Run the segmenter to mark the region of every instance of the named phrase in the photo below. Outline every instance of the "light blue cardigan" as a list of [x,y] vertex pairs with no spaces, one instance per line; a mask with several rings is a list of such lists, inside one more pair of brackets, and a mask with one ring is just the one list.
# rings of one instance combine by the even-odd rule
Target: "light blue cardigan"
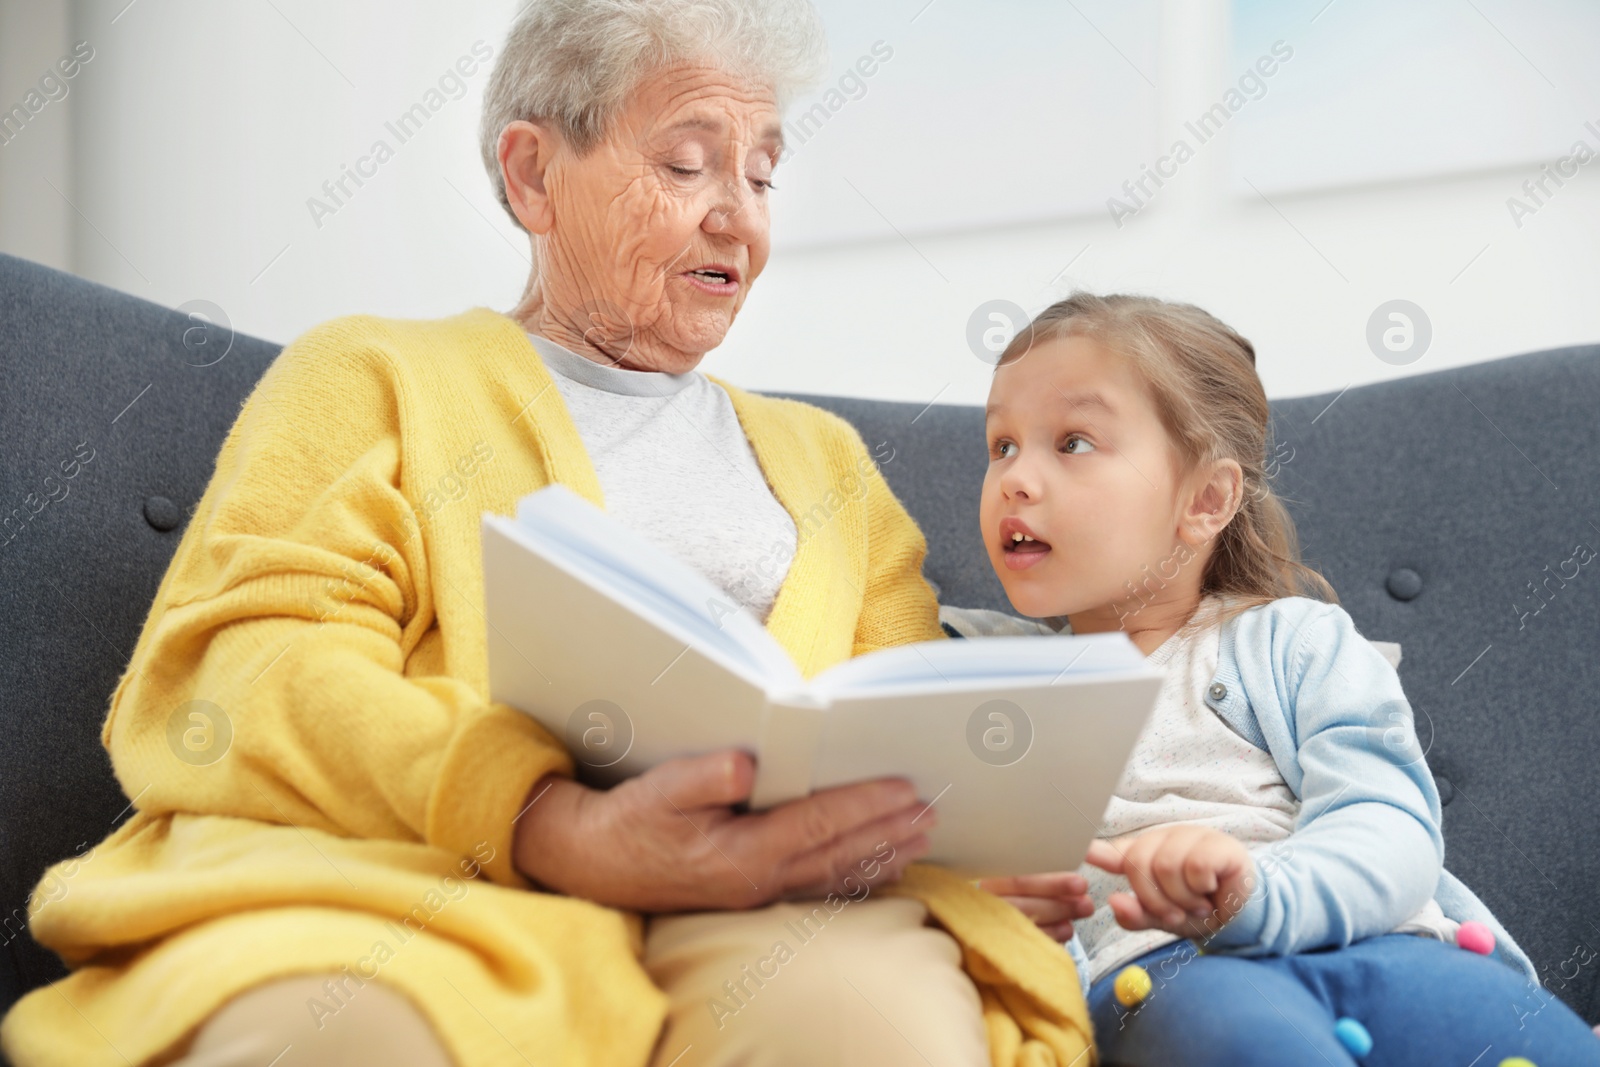
[[[1301,806],[1292,836],[1257,857],[1255,890],[1242,910],[1203,945],[1206,953],[1266,957],[1347,944],[1393,930],[1434,898],[1449,919],[1484,923],[1496,935],[1495,955],[1539,984],[1536,967],[1479,898],[1444,867],[1440,799],[1412,726],[1412,713],[1395,669],[1358,631],[1344,608],[1305,597],[1288,597],[1244,611],[1222,626],[1217,670],[1203,698],[1241,736],[1270,753]],[[1068,943],[1087,993],[1089,971],[1087,955],[1076,933]]]

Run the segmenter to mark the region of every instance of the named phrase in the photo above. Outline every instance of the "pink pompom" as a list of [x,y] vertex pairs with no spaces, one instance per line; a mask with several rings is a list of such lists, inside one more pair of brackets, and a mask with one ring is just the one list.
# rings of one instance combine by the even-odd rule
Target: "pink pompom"
[[1474,921],[1460,923],[1456,936],[1456,941],[1459,947],[1482,955],[1489,955],[1494,951],[1495,939],[1493,934],[1485,924]]

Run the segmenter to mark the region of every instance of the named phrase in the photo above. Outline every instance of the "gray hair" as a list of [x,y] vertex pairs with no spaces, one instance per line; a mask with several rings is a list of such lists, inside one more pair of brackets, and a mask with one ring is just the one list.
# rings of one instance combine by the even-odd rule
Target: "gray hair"
[[485,92],[479,135],[482,159],[500,204],[512,216],[498,159],[498,139],[505,126],[517,120],[553,122],[580,155],[600,144],[633,89],[653,71],[678,62],[704,60],[773,89],[780,112],[797,94],[817,82],[828,62],[823,22],[809,0],[530,0],[512,25]]

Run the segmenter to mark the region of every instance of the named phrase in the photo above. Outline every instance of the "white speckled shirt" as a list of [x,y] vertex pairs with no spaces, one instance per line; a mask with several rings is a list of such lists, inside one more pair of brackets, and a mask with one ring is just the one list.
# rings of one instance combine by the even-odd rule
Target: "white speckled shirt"
[[681,557],[765,622],[796,552],[798,533],[792,518],[772,493],[725,390],[696,371],[677,374],[626,369],[595,362],[531,332],[530,341],[551,373],[598,475],[607,513]]

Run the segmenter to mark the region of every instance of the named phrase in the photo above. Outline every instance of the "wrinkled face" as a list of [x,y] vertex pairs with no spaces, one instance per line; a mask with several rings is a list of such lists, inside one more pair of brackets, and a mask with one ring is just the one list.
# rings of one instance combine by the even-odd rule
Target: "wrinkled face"
[[[1178,457],[1145,389],[1130,366],[1091,337],[1071,336],[1038,343],[1027,354],[996,369],[985,417],[990,456],[979,509],[985,547],[1015,609],[1033,617],[1089,613],[1113,620],[1124,613],[1111,607],[1132,597],[1125,583],[1139,584],[1181,552]],[[1035,540],[1015,540],[1018,532]]]
[[769,249],[768,189],[782,145],[780,118],[773,93],[713,66],[686,64],[663,69],[639,84],[609,136],[589,154],[560,153],[546,175],[555,221],[540,246],[540,276],[551,312],[589,335],[617,364],[681,374],[722,341],[767,260]]

